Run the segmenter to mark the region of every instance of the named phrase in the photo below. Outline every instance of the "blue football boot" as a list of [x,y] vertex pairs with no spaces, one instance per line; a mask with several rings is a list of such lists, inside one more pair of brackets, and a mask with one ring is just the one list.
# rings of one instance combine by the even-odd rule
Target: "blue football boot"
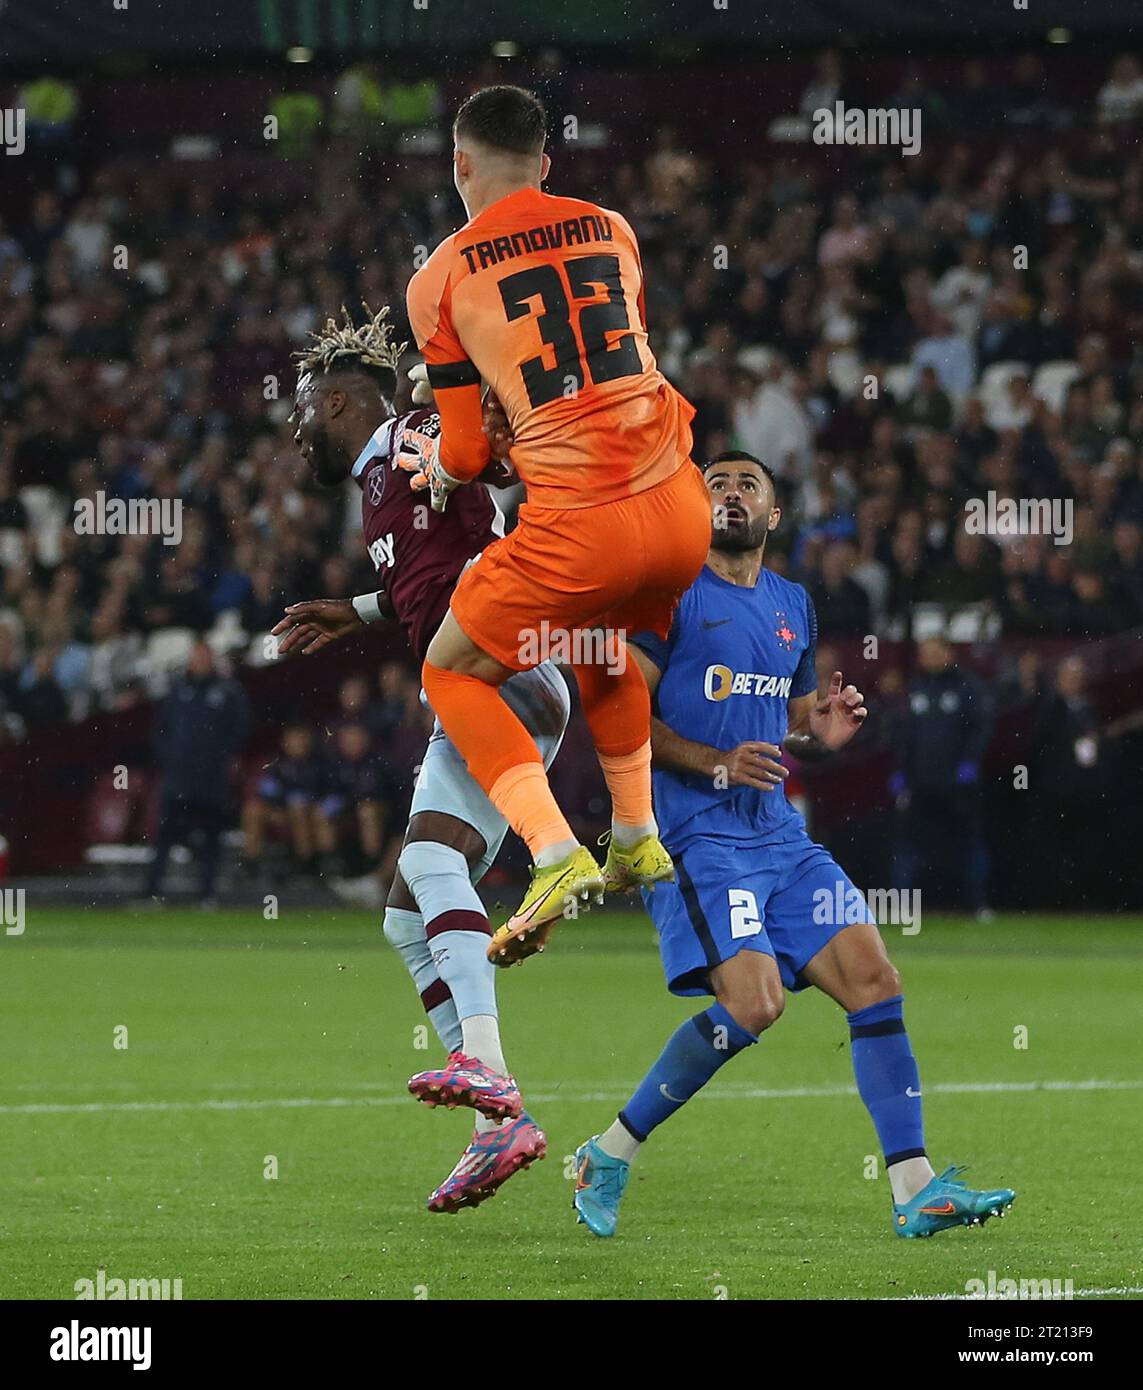
[[967,1170],[963,1167],[951,1166],[934,1178],[907,1203],[893,1205],[893,1218],[895,1231],[901,1238],[923,1238],[952,1227],[980,1225],[992,1216],[1003,1217],[1017,1195],[1010,1189],[980,1191],[969,1188],[966,1183],[956,1180],[959,1174]]
[[596,1237],[611,1237],[617,1226],[619,1205],[628,1180],[630,1165],[627,1161],[607,1155],[596,1142],[598,1136],[594,1136],[576,1150],[577,1173],[573,1204],[577,1212],[577,1220],[585,1224]]

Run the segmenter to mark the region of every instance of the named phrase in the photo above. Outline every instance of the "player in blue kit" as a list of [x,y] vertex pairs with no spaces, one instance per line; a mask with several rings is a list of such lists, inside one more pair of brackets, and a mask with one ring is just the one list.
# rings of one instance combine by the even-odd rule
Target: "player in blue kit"
[[815,666],[816,617],[805,589],[762,567],[766,538],[780,523],[773,476],[759,459],[734,451],[714,459],[704,471],[714,510],[713,542],[704,570],[683,597],[667,639],[638,634],[629,646],[656,700],[653,734],[655,815],[676,869],[676,881],[643,894],[657,930],[669,990],[679,995],[714,995],[715,1003],[680,1026],[610,1128],[578,1148],[575,1208],[595,1236],[613,1235],[631,1161],[655,1128],[676,1113],[730,1059],[753,1044],[782,1014],[786,992],[817,986],[846,1010],[857,1086],[877,1130],[892,1190],[894,1229],[911,1238],[1003,1214],[1016,1195],[1010,1190],[975,1191],[959,1180],[954,1167],[936,1176],[925,1151],[919,1074],[904,1025],[900,982],[864,900],[826,850],[813,842],[784,791],[783,749],[803,760],[823,756],[848,744],[867,716],[861,694],[836,671],[819,699]]

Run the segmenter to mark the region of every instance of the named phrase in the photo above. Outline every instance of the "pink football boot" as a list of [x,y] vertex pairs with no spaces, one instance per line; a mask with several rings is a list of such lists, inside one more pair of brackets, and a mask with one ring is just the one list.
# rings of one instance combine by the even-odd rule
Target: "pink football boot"
[[427,1205],[431,1212],[454,1213],[465,1207],[476,1206],[493,1195],[509,1177],[545,1156],[547,1149],[547,1138],[527,1113],[523,1111],[519,1117],[495,1130],[475,1135],[449,1176],[430,1196]]
[[480,1061],[457,1051],[450,1054],[445,1067],[416,1074],[408,1081],[408,1089],[413,1096],[430,1107],[443,1105],[450,1109],[459,1105],[469,1107],[494,1120],[518,1117],[522,1112],[522,1098],[514,1078],[496,1073]]

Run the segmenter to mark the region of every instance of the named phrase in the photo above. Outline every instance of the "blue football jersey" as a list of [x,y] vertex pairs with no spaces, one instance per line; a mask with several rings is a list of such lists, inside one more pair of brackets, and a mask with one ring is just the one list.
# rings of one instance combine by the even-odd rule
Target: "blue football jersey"
[[[682,598],[666,641],[645,632],[631,638],[663,672],[656,695],[656,715],[682,737],[728,752],[744,741],[762,741],[780,746],[788,728],[787,700],[815,692],[816,615],[805,588],[763,568],[754,588],[733,585],[706,567]],[[785,843],[804,834],[804,820],[788,801],[781,784],[768,793],[744,786],[718,787],[705,777],[656,769],[653,777],[656,817],[664,843],[673,851],[697,835],[724,837],[754,843]]]

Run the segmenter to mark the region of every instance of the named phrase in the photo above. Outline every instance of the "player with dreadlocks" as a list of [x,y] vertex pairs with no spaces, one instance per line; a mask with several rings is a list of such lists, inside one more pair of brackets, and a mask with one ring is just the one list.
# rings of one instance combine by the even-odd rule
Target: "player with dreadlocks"
[[[476,1133],[451,1174],[428,1198],[430,1211],[454,1212],[490,1197],[511,1174],[545,1155],[547,1139],[523,1108],[520,1092],[503,1059],[495,994],[495,966],[486,958],[491,927],[475,886],[492,864],[508,828],[438,724],[430,738],[413,796],[409,824],[385,911],[384,933],[403,959],[448,1055],[446,1064],[411,1078],[411,1094],[428,1105],[469,1106],[476,1111]],[[312,653],[374,621],[395,620],[403,627],[418,664],[443,617],[460,573],[503,531],[503,518],[486,486],[465,488],[456,507],[436,513],[397,470],[419,469],[441,427],[435,410],[419,408],[397,418],[393,408],[398,363],[406,345],[394,343],[387,307],[355,326],[343,308],[341,324],[330,318],[310,348],[296,354],[299,372],[294,401],[295,442],[318,485],[333,488],[352,476],[362,491],[364,539],[380,580],[378,592],[347,599],[321,599],[291,604],[275,629],[280,650]],[[514,677],[501,688],[504,699],[529,730],[547,767],[555,757],[570,713],[567,685],[550,662]],[[505,485],[512,471],[498,460],[487,479]]]

